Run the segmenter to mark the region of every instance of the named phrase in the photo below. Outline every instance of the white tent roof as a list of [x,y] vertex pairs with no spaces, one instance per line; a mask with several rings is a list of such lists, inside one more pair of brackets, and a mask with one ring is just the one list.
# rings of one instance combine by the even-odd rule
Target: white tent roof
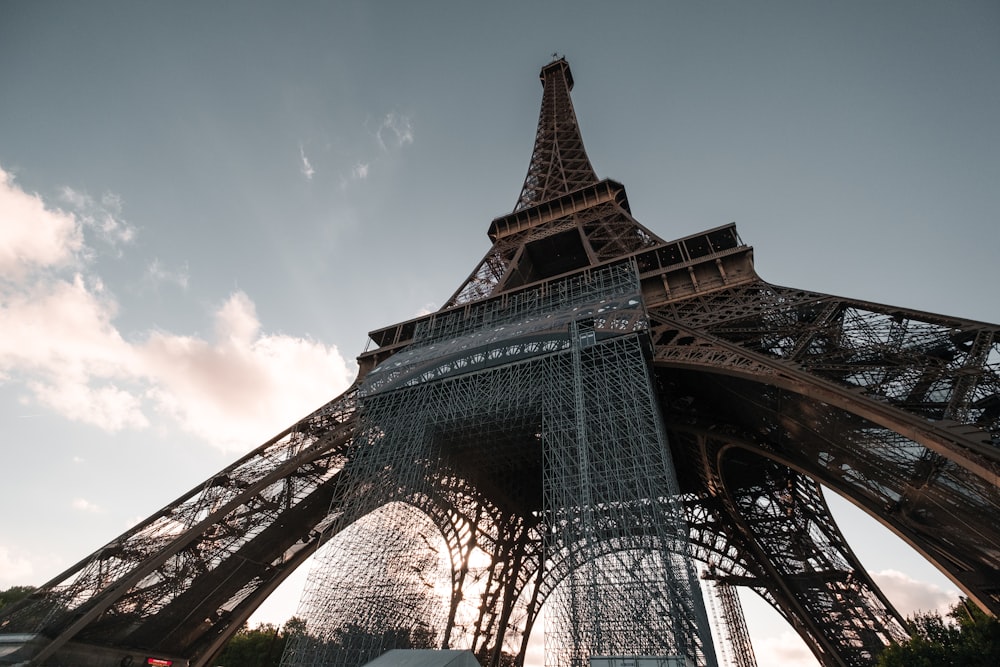
[[472,652],[468,650],[394,649],[389,651],[369,663],[364,667],[481,667],[479,663]]

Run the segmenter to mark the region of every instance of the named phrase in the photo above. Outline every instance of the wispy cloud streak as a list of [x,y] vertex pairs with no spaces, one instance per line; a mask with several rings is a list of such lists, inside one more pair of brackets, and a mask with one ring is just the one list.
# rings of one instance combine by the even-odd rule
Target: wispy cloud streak
[[98,201],[86,193],[64,186],[60,194],[61,201],[68,205],[81,225],[93,231],[105,243],[116,248],[121,245],[131,243],[136,235],[136,228],[122,218],[123,202],[119,195],[112,193],[104,193]]
[[159,259],[154,259],[147,265],[145,277],[147,281],[155,285],[162,284],[173,284],[183,289],[187,289],[189,282],[188,266],[185,264],[180,268],[173,270],[167,269]]
[[300,167],[300,173],[308,180],[312,180],[315,173],[315,171],[304,151],[304,147],[300,143],[300,158],[301,162]]
[[75,498],[71,504],[74,510],[90,513],[100,513],[103,511],[101,507],[83,498]]
[[405,145],[412,144],[414,140],[413,127],[409,116],[399,115],[393,112],[389,112],[384,116],[375,132],[376,138],[382,150],[387,151],[391,148],[399,148]]

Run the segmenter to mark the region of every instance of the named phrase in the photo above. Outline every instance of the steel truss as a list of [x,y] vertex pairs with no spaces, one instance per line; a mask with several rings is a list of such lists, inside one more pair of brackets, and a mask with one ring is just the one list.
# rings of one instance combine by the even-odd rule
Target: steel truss
[[230,466],[53,579],[27,599],[7,610],[0,620],[1,633],[39,635],[46,638],[43,648],[31,656],[34,664],[44,664],[68,642],[124,647],[123,656],[130,655],[129,647],[166,655],[211,657],[275,588],[322,543],[323,530],[336,476],[346,460],[347,446],[353,435],[356,391],[352,389]]
[[592,184],[598,180],[585,151],[569,92],[573,86],[573,79],[568,64],[563,60],[557,60],[540,74],[544,89],[535,141],[527,176],[514,211],[525,209]]
[[719,576],[714,569],[703,572],[702,578],[709,581],[714,600],[709,604],[715,626],[724,639],[719,646],[720,663],[737,667],[757,667],[757,661],[754,653],[740,600],[734,586]]
[[659,365],[674,369],[664,384],[673,402],[687,405],[677,422],[697,420],[740,430],[757,453],[806,474],[845,495],[895,531],[987,609],[1000,613],[1000,530],[998,468],[1000,437],[1000,327],[898,308],[778,287],[756,282],[650,311]]
[[545,395],[543,429],[546,511],[546,558],[552,583],[558,582],[548,614],[545,638],[546,665],[583,666],[594,655],[675,655],[689,657],[695,664],[715,664],[707,618],[691,560],[688,556],[687,533],[678,499],[677,483],[661,423],[640,338],[634,335],[595,344],[586,322],[576,322],[571,328],[571,354],[562,355],[558,374],[572,386]]
[[[546,634],[547,664],[580,666],[593,654],[649,653],[686,655],[699,664],[714,664],[706,618],[687,549],[687,531],[653,390],[634,270],[625,263],[465,309],[461,315],[422,323],[410,348],[371,374],[360,389],[358,430],[349,465],[341,472],[330,531],[339,535],[313,574],[300,612],[311,624],[285,656],[286,665],[356,665],[392,648],[428,645],[471,648],[487,664],[519,660],[541,603],[549,601]],[[366,530],[351,530],[367,517],[380,517]],[[429,521],[414,520],[415,509]]]
[[863,569],[831,517],[818,484],[842,494],[908,541],[983,608],[1000,611],[1000,326],[770,285],[757,277],[750,249],[729,224],[667,243],[632,219],[623,185],[596,177],[585,152],[569,94],[573,81],[564,59],[542,68],[543,102],[528,175],[514,211],[490,223],[491,249],[439,312],[371,332],[372,346],[359,357],[359,379],[349,391],[206,481],[0,614],[0,664],[120,664],[157,654],[194,667],[206,666],[258,605],[302,562],[319,551],[302,611],[308,625],[284,655],[285,665],[356,664],[391,646],[469,647],[486,667],[520,665],[542,604],[547,602],[546,665],[579,666],[594,654],[679,653],[707,666],[715,661],[691,558],[707,563],[727,585],[749,587],[777,608],[825,666],[870,665],[885,645],[906,636],[898,614]]
[[901,618],[861,566],[836,527],[818,486],[810,479],[755,453],[760,450],[732,433],[718,432],[718,424],[706,428],[676,426],[670,432],[685,447],[687,460],[701,459],[707,479],[703,487],[712,490],[687,497],[691,540],[700,559],[713,564],[725,583],[750,587],[771,603],[803,637],[822,664],[872,665],[883,646],[906,637]]

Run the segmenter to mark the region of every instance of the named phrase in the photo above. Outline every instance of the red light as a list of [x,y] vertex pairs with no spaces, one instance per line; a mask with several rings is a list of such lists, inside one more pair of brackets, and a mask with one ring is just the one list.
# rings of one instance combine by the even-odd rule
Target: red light
[[150,657],[146,659],[146,665],[158,667],[171,667],[173,663],[173,660],[159,659]]

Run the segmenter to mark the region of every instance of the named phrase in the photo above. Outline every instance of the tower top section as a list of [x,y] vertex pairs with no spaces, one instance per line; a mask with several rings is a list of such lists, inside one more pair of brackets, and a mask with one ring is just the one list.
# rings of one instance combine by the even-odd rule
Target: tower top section
[[539,78],[544,88],[546,85],[546,75],[552,70],[561,70],[562,75],[566,82],[566,86],[568,91],[572,90],[574,86],[574,82],[568,62],[564,57],[559,57],[542,68],[539,74]]
[[515,211],[528,208],[598,182],[597,176],[586,153],[570,95],[574,83],[569,65],[565,58],[558,58],[542,68],[539,76],[543,86],[543,97],[535,140],[527,175]]

